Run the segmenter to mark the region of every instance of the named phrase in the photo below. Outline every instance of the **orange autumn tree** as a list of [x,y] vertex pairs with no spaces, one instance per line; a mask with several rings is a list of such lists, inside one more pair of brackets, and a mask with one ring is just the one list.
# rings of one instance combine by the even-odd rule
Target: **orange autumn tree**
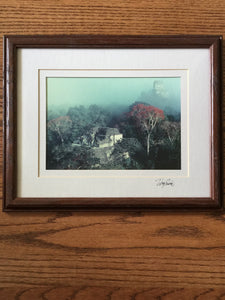
[[163,110],[160,109],[150,105],[138,104],[133,106],[131,111],[128,115],[134,119],[137,126],[139,128],[144,132],[146,136],[147,154],[148,155],[149,155],[150,145],[150,141],[151,135],[154,129],[159,122],[165,118]]

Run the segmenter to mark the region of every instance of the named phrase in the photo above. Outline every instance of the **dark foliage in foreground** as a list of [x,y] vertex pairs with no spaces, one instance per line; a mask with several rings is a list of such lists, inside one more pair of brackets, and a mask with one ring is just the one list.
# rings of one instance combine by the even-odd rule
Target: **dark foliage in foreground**
[[180,169],[181,165],[181,152],[180,119],[171,115],[167,115],[161,110],[150,105],[136,103],[128,109],[127,113],[116,114],[106,110],[96,105],[92,105],[88,107],[80,106],[71,107],[66,114],[50,119],[57,114],[52,113],[48,116],[47,133],[47,152],[46,163],[47,169],[77,169],[75,170],[90,169]]

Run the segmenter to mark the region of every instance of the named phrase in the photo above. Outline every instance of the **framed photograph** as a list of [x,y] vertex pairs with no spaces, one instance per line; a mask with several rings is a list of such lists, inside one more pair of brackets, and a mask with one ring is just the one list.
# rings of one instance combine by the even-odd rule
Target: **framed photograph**
[[31,210],[56,210],[143,209],[206,209],[221,208],[220,147],[221,47],[222,36],[115,36],[111,35],[23,36],[4,36],[4,193],[3,210],[8,211]]

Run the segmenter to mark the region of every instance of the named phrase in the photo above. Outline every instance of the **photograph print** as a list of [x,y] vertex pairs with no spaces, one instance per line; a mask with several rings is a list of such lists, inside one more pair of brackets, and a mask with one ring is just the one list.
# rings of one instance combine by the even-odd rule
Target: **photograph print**
[[181,77],[70,77],[47,77],[47,113],[46,136],[46,170],[181,170]]

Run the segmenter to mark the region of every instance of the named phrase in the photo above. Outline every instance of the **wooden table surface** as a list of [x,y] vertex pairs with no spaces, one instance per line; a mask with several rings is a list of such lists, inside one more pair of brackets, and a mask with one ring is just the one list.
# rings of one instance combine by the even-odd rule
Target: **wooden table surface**
[[[9,300],[41,299],[46,300],[73,300],[104,299],[108,300],[173,299],[196,299],[200,300],[225,299],[225,214],[219,212],[197,213],[141,212],[55,213],[51,212],[41,213],[0,213],[0,299]],[[33,0],[0,0],[0,35],[7,34],[78,34],[86,33],[137,34],[225,34],[225,0],[151,0],[119,0],[112,1],[102,0],[91,1],[87,0],[53,0],[49,1]],[[2,38],[0,43],[0,72],[2,80]],[[2,86],[1,84],[0,95],[2,105]],[[223,47],[223,63],[225,55]]]

